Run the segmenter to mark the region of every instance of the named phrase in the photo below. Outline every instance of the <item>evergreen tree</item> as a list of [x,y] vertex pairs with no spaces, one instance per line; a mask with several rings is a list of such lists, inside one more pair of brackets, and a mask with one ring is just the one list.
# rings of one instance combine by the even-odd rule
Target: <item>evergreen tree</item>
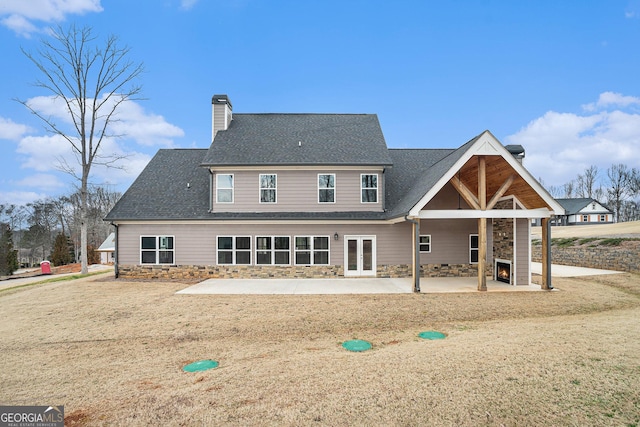
[[4,223],[0,223],[0,275],[10,276],[18,267],[17,251],[13,249],[13,245],[12,232],[8,224]]
[[53,252],[51,257],[51,261],[55,266],[66,265],[72,262],[71,254],[69,248],[68,241],[67,237],[63,233],[59,233],[56,238],[54,244]]

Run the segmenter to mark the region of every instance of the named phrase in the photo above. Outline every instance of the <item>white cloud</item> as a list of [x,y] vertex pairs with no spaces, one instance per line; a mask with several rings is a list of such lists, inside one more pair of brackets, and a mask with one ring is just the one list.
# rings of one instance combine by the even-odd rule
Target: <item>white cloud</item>
[[50,174],[44,174],[40,173],[42,174],[37,174],[26,177],[16,182],[16,185],[23,187],[30,187],[38,189],[42,191],[48,191],[57,190],[66,186],[56,175]]
[[181,0],[181,8],[185,10],[189,10],[199,1],[197,0]]
[[[184,137],[184,131],[180,128],[167,122],[162,116],[146,112],[141,105],[133,101],[126,101],[119,105],[116,113],[112,118],[108,131],[113,135],[118,135],[144,146],[153,146],[170,147],[174,145],[173,138]],[[68,125],[72,124],[71,117],[63,100],[52,96],[40,96],[28,99],[27,104],[45,117],[50,117]],[[109,104],[102,107],[106,112],[111,108]],[[116,101],[114,96],[111,101]],[[60,122],[55,124],[60,126]]]
[[11,119],[0,117],[0,139],[3,139],[15,141],[19,140],[23,135],[27,133],[32,130],[27,126],[22,124],[15,123]]
[[36,200],[43,199],[47,197],[47,193],[41,193],[30,191],[15,191],[1,192],[0,190],[0,203],[4,204],[25,205],[32,202]]
[[[586,109],[587,113],[582,115],[571,113],[548,112],[543,116],[533,120],[518,132],[505,138],[506,143],[523,145],[526,151],[525,166],[537,178],[541,177],[547,185],[559,186],[574,179],[592,165],[597,166],[604,178],[605,170],[615,163],[623,163],[630,167],[640,168],[640,122],[640,113],[622,110],[640,103],[640,98],[606,92],[601,94],[598,101],[590,104],[594,109]],[[616,110],[593,112],[598,108],[617,106]]]
[[600,94],[599,98],[597,102],[593,103],[586,104],[582,106],[583,110],[588,111],[595,111],[601,109],[605,109],[608,107],[627,107],[635,105],[640,105],[640,98],[631,96],[625,96],[621,94],[612,92],[605,92]]
[[[162,116],[145,111],[141,105],[131,100],[120,104],[108,131],[112,135],[117,135],[121,137],[105,137],[101,143],[99,155],[95,160],[91,170],[90,181],[95,184],[127,185],[134,180],[148,163],[156,147],[174,147],[174,138],[184,137],[184,130],[166,121]],[[81,168],[76,154],[68,141],[60,135],[41,135],[26,134],[26,128],[18,128],[9,120],[3,120],[7,124],[5,133],[19,141],[16,151],[19,155],[21,169],[33,170],[41,174],[59,174],[63,167],[71,168],[78,177]],[[73,135],[74,131],[65,103],[52,97],[41,96],[27,100],[28,105],[40,114],[55,122],[58,128]],[[37,180],[29,178],[19,183],[25,185],[34,184]],[[61,175],[64,183],[74,182],[71,176]],[[109,167],[103,164],[116,158],[120,159]]]
[[117,121],[112,122],[112,129],[115,134],[124,135],[129,139],[136,141],[139,145],[169,147],[173,146],[173,138],[184,137],[184,131],[180,128],[167,122],[163,116],[145,112],[141,105],[131,100],[120,105],[117,116]]
[[38,30],[32,21],[41,21],[46,23],[59,22],[65,20],[67,15],[77,14],[81,15],[86,13],[95,12],[101,12],[103,9],[99,0],[3,0],[0,3],[0,16],[3,16],[0,23],[20,35],[26,36]]

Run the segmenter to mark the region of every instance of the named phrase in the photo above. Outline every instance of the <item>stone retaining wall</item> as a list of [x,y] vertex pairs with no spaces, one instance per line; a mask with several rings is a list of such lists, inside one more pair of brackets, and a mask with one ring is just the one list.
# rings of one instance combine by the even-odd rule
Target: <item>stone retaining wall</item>
[[[636,241],[627,241],[618,246],[594,246],[584,245],[564,247],[560,247],[553,245],[551,250],[552,256],[552,263],[566,265],[640,273],[640,242]],[[537,262],[541,262],[541,245],[532,245],[532,261]]]

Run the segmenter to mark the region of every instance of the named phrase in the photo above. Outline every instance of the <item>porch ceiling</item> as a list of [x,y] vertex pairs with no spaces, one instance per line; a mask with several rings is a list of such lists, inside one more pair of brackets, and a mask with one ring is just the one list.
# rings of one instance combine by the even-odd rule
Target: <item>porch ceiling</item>
[[[516,171],[503,157],[497,156],[486,156],[486,174],[487,198],[490,199],[510,176],[514,175],[515,179],[503,196],[514,196],[528,209],[545,208],[551,208],[538,194]],[[474,194],[478,195],[478,160],[476,156],[472,156],[460,170],[459,175],[460,181]]]

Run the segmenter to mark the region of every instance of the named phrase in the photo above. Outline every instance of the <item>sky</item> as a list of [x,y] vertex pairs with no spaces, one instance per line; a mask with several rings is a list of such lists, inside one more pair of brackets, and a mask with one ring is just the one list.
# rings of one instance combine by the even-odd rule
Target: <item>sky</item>
[[640,169],[640,0],[540,0],[534,1],[488,0],[433,1],[429,0],[223,0],[0,0],[0,204],[21,204],[71,193],[78,181],[60,170],[60,161],[75,163],[68,144],[46,131],[41,121],[16,100],[26,101],[44,115],[65,123],[61,104],[34,83],[43,76],[22,51],[36,53],[55,26],[90,27],[100,41],[113,34],[130,50],[128,59],[145,64],[139,80],[144,99],[123,103],[116,131],[122,137],[104,141],[104,153],[127,157],[117,168],[93,167],[91,182],[123,193],[160,148],[207,148],[211,142],[211,99],[214,94],[228,94],[235,113],[377,113],[389,148],[456,148],[488,128],[503,144],[522,144],[526,151],[524,166],[546,185],[563,185],[594,164],[605,179],[606,169],[616,162]]

